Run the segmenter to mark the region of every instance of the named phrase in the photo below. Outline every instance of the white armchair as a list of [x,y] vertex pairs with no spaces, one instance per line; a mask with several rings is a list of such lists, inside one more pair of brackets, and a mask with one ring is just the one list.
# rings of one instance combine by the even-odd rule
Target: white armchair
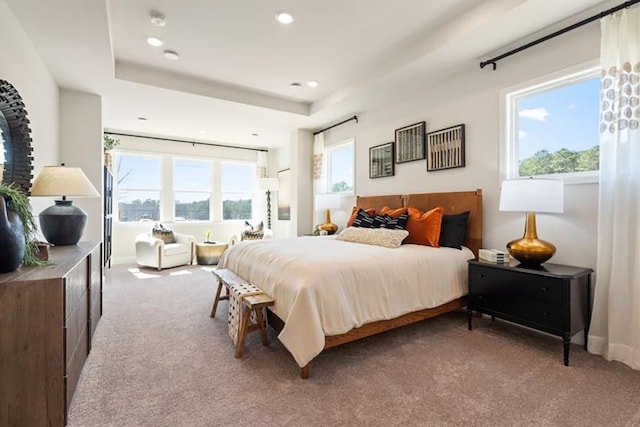
[[192,263],[195,253],[195,240],[194,236],[187,235],[173,232],[176,243],[166,243],[161,239],[152,237],[151,232],[137,234],[135,241],[136,257],[138,265],[152,267],[161,270],[165,268],[169,268]]

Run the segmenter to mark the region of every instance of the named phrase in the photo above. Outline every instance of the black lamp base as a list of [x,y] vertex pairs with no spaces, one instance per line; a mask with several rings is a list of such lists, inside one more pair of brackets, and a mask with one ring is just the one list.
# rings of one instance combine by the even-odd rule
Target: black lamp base
[[87,215],[85,211],[73,205],[71,200],[56,200],[55,205],[47,208],[40,213],[39,218],[42,233],[48,242],[56,246],[77,244],[82,236],[87,220]]

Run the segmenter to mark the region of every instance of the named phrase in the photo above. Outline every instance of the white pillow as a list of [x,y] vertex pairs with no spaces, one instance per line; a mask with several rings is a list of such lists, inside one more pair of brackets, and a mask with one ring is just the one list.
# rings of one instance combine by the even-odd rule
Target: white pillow
[[372,245],[376,245],[388,248],[397,248],[401,246],[402,242],[409,234],[407,230],[385,229],[381,228],[377,229],[370,228],[348,227],[335,237],[339,240]]

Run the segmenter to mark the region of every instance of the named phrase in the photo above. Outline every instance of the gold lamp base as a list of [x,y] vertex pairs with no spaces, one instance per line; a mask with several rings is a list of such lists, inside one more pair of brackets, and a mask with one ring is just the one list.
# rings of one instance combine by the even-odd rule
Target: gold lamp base
[[338,229],[337,225],[331,222],[330,211],[329,209],[326,209],[325,216],[325,223],[318,226],[318,230],[327,232],[327,234],[331,235],[335,234]]
[[507,248],[511,256],[525,266],[530,266],[535,267],[545,262],[555,254],[556,250],[554,245],[537,237],[535,214],[534,212],[527,212],[524,236],[520,239],[513,240],[507,244]]

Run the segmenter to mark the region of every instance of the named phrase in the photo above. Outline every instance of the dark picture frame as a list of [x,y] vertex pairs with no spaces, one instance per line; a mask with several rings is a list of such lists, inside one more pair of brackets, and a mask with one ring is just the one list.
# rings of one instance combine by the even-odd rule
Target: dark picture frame
[[285,169],[277,172],[278,186],[278,220],[291,220],[291,200],[290,196],[291,192],[291,169]]
[[422,121],[417,123],[400,128],[395,130],[395,163],[403,163],[418,160],[425,159],[426,155],[425,150],[425,142],[426,122]]
[[369,148],[369,178],[372,179],[392,176],[395,174],[394,161],[394,142],[390,142],[382,144]]
[[427,133],[427,171],[434,171],[461,167],[465,167],[465,124],[461,124],[454,126]]

